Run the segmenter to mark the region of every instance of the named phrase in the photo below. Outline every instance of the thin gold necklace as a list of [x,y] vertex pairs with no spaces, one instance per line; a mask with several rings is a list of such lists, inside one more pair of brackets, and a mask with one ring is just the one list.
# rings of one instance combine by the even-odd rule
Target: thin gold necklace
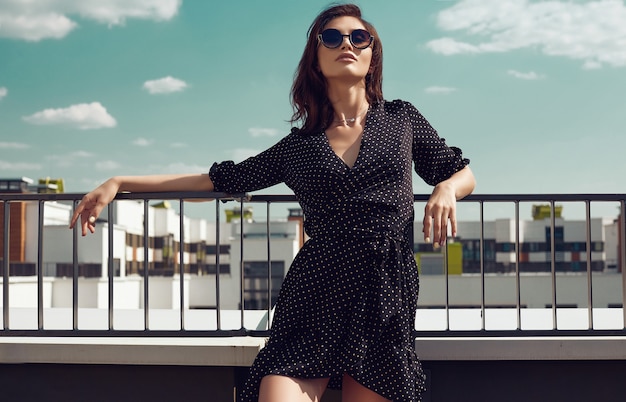
[[360,118],[366,114],[369,108],[369,104],[368,106],[364,111],[357,115],[351,118],[347,118],[337,119],[334,120],[335,123],[343,124],[347,124],[347,125],[355,123],[358,118]]

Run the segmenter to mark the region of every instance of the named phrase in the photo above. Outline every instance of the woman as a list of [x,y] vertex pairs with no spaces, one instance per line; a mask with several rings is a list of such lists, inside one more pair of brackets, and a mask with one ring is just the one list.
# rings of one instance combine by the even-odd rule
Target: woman
[[310,238],[293,261],[281,289],[267,346],[257,356],[241,396],[242,401],[319,401],[326,388],[342,388],[343,402],[418,401],[423,390],[423,373],[414,349],[414,325],[418,288],[418,274],[411,241],[413,219],[412,168],[434,188],[425,209],[423,224],[424,238],[438,246],[445,241],[448,225],[456,236],[456,202],[474,189],[474,178],[459,148],[448,147],[411,103],[400,101],[386,102],[382,95],[382,45],[374,27],[362,19],[360,9],[354,5],[338,5],[323,11],[311,25],[305,50],[299,65],[292,90],[293,121],[302,125],[267,150],[238,164],[229,161],[213,165],[208,174],[113,177],[87,195],[77,207],[71,222],[72,228],[80,215],[83,235],[94,230],[94,219],[119,191],[220,191],[230,193],[255,191],[284,181],[295,193],[305,214],[305,229]]

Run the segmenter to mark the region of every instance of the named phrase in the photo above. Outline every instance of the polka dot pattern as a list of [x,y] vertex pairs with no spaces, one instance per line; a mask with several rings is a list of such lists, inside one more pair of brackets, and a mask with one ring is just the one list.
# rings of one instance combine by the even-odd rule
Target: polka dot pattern
[[398,101],[373,103],[367,115],[359,154],[353,167],[347,166],[333,151],[324,133],[304,135],[295,129],[271,148],[238,164],[229,161],[213,165],[209,173],[218,192],[250,192],[283,182],[291,188],[299,201],[305,215],[305,229],[310,238],[295,258],[282,285],[267,346],[260,351],[251,369],[249,378],[241,394],[241,400],[248,402],[257,401],[260,381],[265,375],[274,374],[303,378],[330,378],[329,388],[340,388],[343,374],[348,373],[361,384],[392,401],[417,402],[424,389],[424,377],[419,360],[414,351],[414,327],[419,281],[411,242],[413,218],[412,166],[425,183],[434,185],[466,166],[470,161],[463,158],[460,149],[448,146],[412,104]]

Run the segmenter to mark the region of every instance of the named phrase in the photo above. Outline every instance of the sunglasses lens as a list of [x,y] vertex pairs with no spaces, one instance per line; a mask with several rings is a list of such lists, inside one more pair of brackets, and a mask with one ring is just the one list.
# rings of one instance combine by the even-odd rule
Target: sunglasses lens
[[336,48],[342,44],[343,37],[339,31],[335,29],[326,29],[321,34],[321,39],[324,45],[329,48]]
[[352,32],[350,38],[351,42],[356,48],[361,49],[368,47],[371,41],[371,36],[369,32],[365,30],[361,29],[357,29]]

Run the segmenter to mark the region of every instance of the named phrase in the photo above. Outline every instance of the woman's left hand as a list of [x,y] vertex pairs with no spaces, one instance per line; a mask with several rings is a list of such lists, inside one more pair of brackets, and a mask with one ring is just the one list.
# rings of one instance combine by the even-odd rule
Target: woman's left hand
[[426,205],[423,223],[423,228],[424,240],[429,244],[431,240],[430,234],[432,226],[432,239],[433,245],[436,249],[446,241],[448,229],[448,220],[450,224],[452,237],[456,236],[457,229],[456,212],[456,194],[454,186],[450,183],[446,182],[440,182],[434,189]]

